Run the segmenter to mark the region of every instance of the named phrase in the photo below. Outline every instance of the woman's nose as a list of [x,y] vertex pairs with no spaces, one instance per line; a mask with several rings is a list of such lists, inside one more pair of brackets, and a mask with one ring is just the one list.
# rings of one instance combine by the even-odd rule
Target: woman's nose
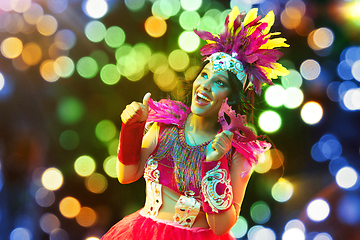
[[201,83],[201,87],[205,90],[210,91],[211,89],[210,83],[211,84],[210,78],[206,80]]

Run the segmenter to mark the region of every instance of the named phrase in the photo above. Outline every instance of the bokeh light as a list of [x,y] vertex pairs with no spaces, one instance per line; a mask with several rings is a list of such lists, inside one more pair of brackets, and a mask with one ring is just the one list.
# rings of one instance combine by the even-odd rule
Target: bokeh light
[[16,227],[10,234],[10,235],[9,239],[12,240],[32,240],[32,235],[29,229],[21,227]]
[[62,215],[67,218],[74,218],[79,214],[81,207],[81,206],[79,202],[76,198],[72,197],[69,196],[62,199],[59,204],[59,209]]
[[271,194],[274,199],[278,202],[285,202],[289,200],[292,196],[294,191],[293,185],[287,180],[283,178],[280,178],[273,186],[271,190]]
[[52,205],[54,203],[55,199],[55,195],[52,191],[45,188],[40,188],[36,191],[35,198],[35,199],[38,205],[42,207],[48,207]]
[[164,35],[167,29],[167,25],[165,21],[165,20],[162,19],[155,16],[150,16],[145,22],[145,29],[146,31],[151,37],[158,38]]
[[250,209],[250,215],[253,221],[258,224],[263,224],[267,222],[270,218],[271,214],[270,208],[267,203],[262,201],[258,201],[253,204]]
[[2,73],[0,73],[0,92],[2,90],[5,85],[5,79]]
[[40,73],[44,80],[45,80],[48,82],[53,82],[57,81],[60,77],[55,71],[54,65],[55,67],[55,61],[51,60],[46,60],[42,62],[40,66]]
[[35,65],[39,63],[42,57],[42,51],[40,47],[37,43],[33,42],[32,42],[25,44],[25,45],[21,54],[21,56],[24,62],[28,65]]
[[105,191],[108,185],[107,179],[101,174],[97,173],[95,173],[86,179],[85,184],[86,188],[91,192],[97,194],[99,194]]
[[61,13],[65,11],[67,9],[68,5],[68,0],[51,0],[47,2],[48,8],[54,13]]
[[284,76],[281,77],[281,82],[282,86],[286,89],[291,87],[300,88],[302,84],[303,80],[301,74],[297,71],[293,69],[289,69],[289,73],[290,72],[288,75]]
[[262,130],[269,133],[277,131],[280,127],[282,122],[281,118],[278,113],[269,110],[262,113],[259,118],[259,125]]
[[95,130],[95,134],[98,139],[103,142],[108,142],[114,138],[116,134],[116,127],[114,123],[112,121],[108,120],[101,120],[96,126]]
[[44,213],[46,214],[42,215],[39,221],[39,224],[41,228],[44,232],[49,234],[56,229],[60,228],[60,222],[58,218],[54,214],[50,213]]
[[96,164],[93,158],[89,156],[85,155],[78,157],[75,162],[74,165],[75,172],[79,175],[83,177],[89,176],[95,171],[96,165]]
[[180,72],[185,70],[189,65],[190,60],[188,55],[187,53],[183,51],[178,49],[173,51],[169,54],[169,59],[168,57],[169,64],[173,70]]
[[79,60],[76,65],[76,69],[79,75],[84,78],[89,79],[95,77],[98,72],[98,65],[96,61],[91,57],[86,56],[79,59]]
[[318,233],[314,238],[314,240],[333,240],[333,238],[327,233]]
[[46,169],[42,175],[41,181],[43,186],[47,189],[53,191],[57,190],[62,186],[63,182],[63,176],[60,170],[56,168],[53,167],[51,168]]
[[[110,156],[106,158],[103,163],[103,168],[107,175],[113,178],[117,178],[116,166],[117,160],[117,156]],[[118,142],[118,140],[115,141]],[[116,145],[117,147],[117,144]]]
[[187,52],[192,52],[196,50],[199,47],[200,43],[200,38],[192,31],[184,31],[184,32],[180,34],[178,41],[180,48]]
[[15,37],[9,37],[5,39],[4,39],[1,44],[1,52],[4,57],[12,59],[18,57],[21,53],[23,50],[23,44],[21,40],[19,38]]
[[30,6],[23,14],[24,20],[28,23],[34,25],[37,23],[40,18],[44,15],[44,11],[41,5],[38,4],[33,2]]
[[255,232],[255,233],[252,239],[255,240],[265,240],[263,239],[270,240],[276,240],[276,236],[274,230],[273,230],[269,228],[262,228]]
[[145,0],[126,0],[124,1],[127,8],[132,11],[137,11],[141,10],[144,6],[145,2]]
[[62,147],[67,150],[72,150],[76,148],[79,144],[79,136],[76,131],[71,130],[67,130],[63,132],[62,132],[59,138],[59,142]]
[[100,71],[100,76],[102,81],[107,85],[113,85],[120,81],[121,76],[120,72],[117,66],[113,64],[106,64]]
[[322,119],[323,115],[323,110],[320,104],[316,102],[312,101],[305,103],[301,110],[301,116],[304,122],[310,125],[316,124]]
[[294,109],[300,106],[302,103],[304,99],[304,95],[302,91],[298,88],[294,87],[290,87],[285,90],[285,97],[284,106],[289,109]]
[[347,189],[354,187],[359,181],[358,174],[354,168],[347,166],[342,168],[337,172],[336,177],[336,181],[338,185],[342,188]]
[[241,238],[246,235],[248,228],[248,224],[245,218],[241,216],[239,216],[237,221],[235,225],[232,227],[231,231],[234,235],[237,238]]
[[290,228],[284,232],[282,236],[282,240],[305,240],[305,235],[303,231],[297,228]]
[[74,124],[79,122],[83,116],[85,111],[85,108],[82,102],[78,99],[74,97],[66,97],[62,99],[59,102],[57,109],[57,114],[59,119],[63,124],[70,125]]
[[188,11],[194,11],[200,8],[201,4],[202,4],[202,0],[180,0],[181,6],[184,9]]
[[40,18],[36,23],[37,29],[39,33],[45,36],[50,36],[54,34],[57,30],[58,26],[58,22],[55,17],[54,17],[50,15],[44,15],[40,17]]
[[307,214],[309,218],[313,221],[318,222],[325,220],[329,215],[330,213],[330,207],[328,203],[324,199],[318,198],[313,200],[308,204],[308,205],[306,209]]
[[64,56],[60,56],[62,57],[57,58],[54,63],[54,69],[57,75],[63,78],[67,78],[71,77],[75,70],[75,65],[73,61],[70,57]]
[[340,199],[340,200],[337,207],[337,214],[339,218],[339,221],[348,225],[353,226],[357,226],[360,222],[360,199],[359,195],[355,194],[348,194],[344,196]]
[[191,30],[197,28],[200,22],[200,14],[194,11],[185,11],[183,12],[182,12],[179,18],[179,22],[181,27],[185,30]]
[[64,229],[58,228],[54,230],[50,233],[49,238],[51,240],[56,239],[67,240],[71,239],[69,237],[69,235]]
[[265,95],[265,99],[268,104],[273,107],[277,107],[282,106],[284,102],[286,97],[285,93],[285,89],[282,86],[278,85],[272,85],[266,89]]
[[320,64],[316,61],[312,59],[308,59],[303,62],[300,67],[300,72],[303,77],[308,80],[313,80],[317,78],[320,74],[321,70]]
[[106,44],[110,47],[115,48],[117,48],[121,46],[125,41],[126,36],[124,30],[117,26],[112,26],[106,30],[105,39]]
[[76,220],[78,223],[80,225],[84,227],[89,227],[93,225],[96,221],[97,216],[96,215],[95,211],[91,208],[87,207],[82,207],[80,210],[79,214],[76,216]]
[[162,90],[167,92],[172,90],[176,87],[177,75],[173,70],[169,68],[165,68],[165,70],[158,68],[154,74],[154,80],[158,87]]
[[305,226],[303,222],[297,219],[293,219],[289,221],[288,221],[285,226],[285,231],[291,229],[296,228],[300,230],[304,233],[306,232],[306,230]]
[[105,25],[101,22],[97,20],[92,20],[85,25],[85,27],[84,31],[86,36],[90,41],[95,42],[99,42],[101,41],[105,38],[107,30],[106,29]]
[[76,36],[74,32],[68,29],[61,29],[63,30],[59,30],[55,35],[54,41],[56,45],[59,49],[65,50],[69,50],[75,46],[77,40]]
[[104,16],[105,16],[108,11],[108,5],[107,1],[103,0],[84,0],[83,3],[82,8],[85,14],[90,17],[94,19],[98,19],[103,17]]
[[348,110],[352,110],[352,111],[356,110],[360,110],[360,88],[356,88],[358,89],[350,89],[344,94],[343,99],[344,107],[348,109]]

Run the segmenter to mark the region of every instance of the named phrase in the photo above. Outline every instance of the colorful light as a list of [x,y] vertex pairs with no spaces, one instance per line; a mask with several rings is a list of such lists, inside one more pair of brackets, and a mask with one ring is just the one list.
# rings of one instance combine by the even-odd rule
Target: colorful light
[[300,72],[303,77],[308,80],[313,80],[317,78],[320,74],[321,70],[320,64],[316,61],[312,59],[308,59],[303,62],[300,67]]
[[322,119],[323,115],[323,110],[320,104],[316,102],[312,101],[311,101],[309,102],[308,102],[302,107],[301,112],[301,116],[304,122],[310,125],[312,125],[316,124]]
[[111,177],[113,178],[117,178],[116,166],[117,160],[117,156],[110,156],[106,158],[103,163],[103,168],[106,174]]
[[42,51],[40,47],[37,43],[31,42],[25,45],[21,54],[21,56],[24,62],[28,65],[35,65],[39,63],[42,57]]
[[10,240],[32,240],[32,236],[31,232],[27,228],[19,227],[17,228],[15,228],[10,234]]
[[191,30],[197,28],[200,22],[200,16],[197,12],[193,11],[183,11],[180,16],[179,19],[180,26],[185,30]]
[[231,231],[234,235],[237,238],[241,238],[246,235],[248,228],[248,224],[245,218],[241,216],[239,216],[237,221],[235,225],[232,227]]
[[112,26],[106,30],[105,41],[108,46],[113,48],[117,48],[121,46],[125,41],[126,36],[124,30],[117,26]]
[[271,194],[274,199],[278,202],[285,202],[289,200],[292,196],[294,191],[293,186],[290,182],[283,178],[280,178],[273,186],[271,190]]
[[40,73],[44,80],[48,82],[53,82],[57,81],[60,77],[55,71],[54,67],[55,61],[53,60],[46,60],[42,62],[40,66]]
[[303,231],[297,228],[292,228],[285,231],[282,236],[282,240],[305,240],[305,235]]
[[90,227],[96,222],[97,218],[96,212],[91,208],[87,207],[82,207],[80,210],[79,214],[76,216],[76,220],[78,223],[80,225],[84,227]]
[[258,224],[263,224],[267,222],[270,219],[271,213],[270,209],[267,203],[262,201],[257,201],[251,206],[250,211],[250,215],[253,221]]
[[105,38],[106,34],[106,29],[105,25],[101,22],[97,20],[92,20],[85,25],[84,31],[87,38],[92,42],[98,42],[102,41]]
[[146,0],[126,0],[124,1],[127,8],[132,11],[136,11],[135,12],[140,10],[144,7],[145,1]]
[[347,166],[342,168],[337,172],[336,177],[336,181],[339,186],[340,187],[346,189],[350,189],[357,185],[359,181],[358,174],[354,168]]
[[87,56],[85,57],[80,58],[76,65],[76,69],[79,75],[84,78],[89,79],[95,77],[98,72],[98,65],[96,61],[92,58]]
[[102,120],[96,125],[95,130],[95,134],[98,139],[103,142],[108,142],[112,140],[115,137],[116,133],[117,130],[115,125],[112,121],[108,120]]
[[120,81],[121,76],[120,72],[117,66],[113,64],[107,64],[101,69],[100,73],[100,77],[103,82],[107,85],[113,85]]
[[85,14],[90,17],[94,19],[98,19],[101,18],[107,14],[108,10],[108,6],[107,1],[103,0],[87,0],[83,2],[82,8]]
[[5,39],[4,39],[1,44],[1,52],[4,57],[12,59],[18,57],[21,53],[23,50],[23,44],[21,40],[19,38],[15,37],[9,37]]
[[59,119],[63,124],[70,125],[78,123],[80,121],[84,114],[85,108],[82,102],[76,98],[74,97],[66,97],[62,99],[59,102],[57,109],[57,114]]
[[172,51],[169,55],[168,62],[169,60],[169,65],[170,65],[172,69],[178,72],[182,72],[182,71],[186,70],[189,65],[190,61],[188,54],[185,51],[177,49],[177,50]]
[[89,156],[85,155],[78,157],[75,162],[74,165],[75,172],[80,176],[85,177],[89,176],[94,172],[96,168],[96,164],[93,158]]
[[155,16],[150,16],[145,22],[145,29],[146,31],[151,37],[158,38],[164,35],[167,29],[167,25],[165,21],[161,18],[159,18]]
[[278,85],[272,85],[266,89],[265,95],[265,99],[268,104],[273,107],[277,107],[282,106],[284,102],[286,97],[285,93],[285,89],[282,86]]
[[72,150],[76,148],[79,144],[79,136],[76,131],[70,130],[64,130],[66,131],[62,132],[59,138],[59,142],[62,147],[67,150]]
[[181,6],[184,9],[188,11],[195,11],[199,9],[202,3],[202,0],[180,0]]
[[178,43],[181,49],[182,49],[187,52],[192,52],[196,50],[199,47],[200,43],[200,38],[192,31],[185,31],[181,33],[178,39]]
[[53,191],[57,190],[62,186],[63,182],[63,176],[61,172],[61,171],[56,168],[53,167],[51,168],[46,169],[42,175],[41,181],[43,186],[47,189]]
[[103,175],[98,173],[95,173],[93,174],[87,178],[86,177],[85,185],[88,190],[93,193],[98,194],[103,193],[106,189],[108,185],[108,181],[107,180]]
[[56,229],[60,227],[60,222],[59,220],[54,214],[50,213],[44,213],[46,214],[42,215],[39,221],[39,224],[41,228],[44,232],[49,234]]
[[79,202],[76,198],[72,197],[69,196],[62,199],[59,204],[59,209],[62,215],[67,218],[74,218],[79,214],[81,207],[81,206]]
[[330,212],[330,207],[328,203],[323,199],[319,198],[312,200],[308,205],[306,209],[307,214],[310,219],[315,222],[320,222],[324,220],[329,216]]
[[57,75],[63,78],[67,78],[71,77],[75,70],[75,65],[73,61],[70,57],[65,56],[61,56],[56,59],[54,63],[54,70]]
[[38,205],[42,207],[48,207],[52,205],[55,201],[55,195],[52,191],[45,188],[41,188],[37,190],[35,195],[35,199]]
[[44,11],[42,7],[37,3],[31,3],[31,5],[23,14],[23,16],[26,22],[33,25],[37,23],[40,18],[44,15]]
[[277,131],[280,127],[282,122],[281,118],[278,113],[270,110],[262,113],[259,118],[259,125],[262,130],[269,133]]
[[54,17],[50,15],[44,15],[36,22],[36,26],[39,33],[45,36],[50,36],[54,34],[57,30],[58,26],[58,22],[55,17]]

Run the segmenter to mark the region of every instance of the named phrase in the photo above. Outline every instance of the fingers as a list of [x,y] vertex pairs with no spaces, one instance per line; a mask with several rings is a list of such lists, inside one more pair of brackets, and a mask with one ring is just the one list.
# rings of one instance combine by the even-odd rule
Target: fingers
[[128,104],[121,115],[121,119],[123,123],[128,124],[135,122],[140,118],[142,113],[142,109],[140,103],[136,102],[132,102],[129,106]]
[[143,105],[145,105],[145,107],[148,107],[148,103],[151,96],[151,93],[149,92],[147,93],[146,93],[143,99]]
[[218,151],[219,153],[224,154],[228,151],[230,150],[231,146],[232,139],[233,137],[233,133],[229,131],[224,131],[218,134],[217,134],[212,142],[211,148],[212,147],[214,151]]

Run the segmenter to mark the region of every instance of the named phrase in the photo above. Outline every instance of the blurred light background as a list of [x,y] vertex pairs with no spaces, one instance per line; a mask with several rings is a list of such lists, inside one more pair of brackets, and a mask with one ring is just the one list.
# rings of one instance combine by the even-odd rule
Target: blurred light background
[[233,0],[227,1],[198,0],[0,0],[0,239],[21,240],[49,239],[54,240],[97,240],[118,220],[142,207],[145,197],[144,180],[128,185],[121,185],[117,182],[115,169],[118,139],[121,124],[119,113],[133,100],[140,101],[148,90],[155,100],[178,94],[177,79],[192,76],[201,58],[198,50],[204,43],[191,30],[198,28],[213,32],[219,32],[226,16],[235,4],[242,12],[257,7],[261,16],[272,10],[277,17],[272,31],[281,31],[291,47],[283,50],[284,56],[280,62],[290,70],[290,74],[274,81],[275,85],[266,88],[262,96],[257,99],[254,124],[259,134],[265,134],[277,146],[266,153],[264,162],[257,166],[249,184],[238,222],[232,230],[238,239],[259,240],[354,240],[360,237],[360,136],[360,0]]

